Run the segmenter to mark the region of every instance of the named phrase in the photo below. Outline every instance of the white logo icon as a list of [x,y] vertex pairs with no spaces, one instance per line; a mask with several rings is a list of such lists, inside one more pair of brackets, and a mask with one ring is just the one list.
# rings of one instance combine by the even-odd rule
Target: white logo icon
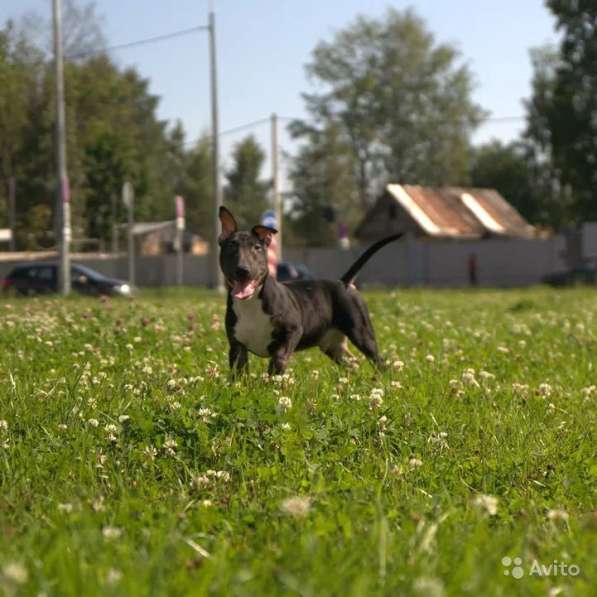
[[[513,559],[507,556],[502,558],[502,563],[505,568],[504,573],[505,576],[511,576],[516,579],[521,579],[524,575],[524,571],[521,565],[523,560],[519,557],[516,557]],[[511,567],[514,563],[514,567],[510,571],[510,565]]]

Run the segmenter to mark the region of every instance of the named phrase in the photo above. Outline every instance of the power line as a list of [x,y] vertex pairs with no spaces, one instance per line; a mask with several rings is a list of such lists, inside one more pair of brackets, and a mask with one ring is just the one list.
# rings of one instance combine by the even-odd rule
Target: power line
[[[270,122],[270,117],[260,119],[241,125],[225,130],[220,132],[218,136],[220,137],[229,135],[253,128]],[[192,145],[196,143],[202,139],[211,139],[211,135],[204,135],[192,140],[186,141],[184,144],[185,146]]]
[[68,59],[75,59],[110,52],[116,50],[124,49],[159,42],[208,30],[208,26],[198,26],[181,30],[170,33],[152,37],[146,38],[139,40],[115,45],[104,48],[99,48],[95,50],[91,50],[75,54],[71,54],[66,57]]
[[[490,117],[482,118],[481,123],[501,122],[516,121],[526,120],[526,116],[522,115],[515,116],[508,116]],[[289,122],[305,120],[305,117],[296,117],[278,116],[279,120],[281,120]]]
[[269,122],[271,118],[267,117],[255,121],[226,130],[221,132],[220,135],[221,136],[232,134],[238,132],[264,124]]

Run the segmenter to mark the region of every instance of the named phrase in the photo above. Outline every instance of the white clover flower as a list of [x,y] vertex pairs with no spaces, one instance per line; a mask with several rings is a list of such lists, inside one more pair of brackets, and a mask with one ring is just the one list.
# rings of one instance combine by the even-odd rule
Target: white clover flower
[[475,369],[469,368],[463,372],[462,377],[462,382],[466,385],[468,385],[479,388],[480,386],[475,376]]
[[26,568],[20,563],[16,562],[10,562],[5,565],[2,569],[2,576],[7,580],[12,583],[17,585],[21,585],[26,583],[28,579],[28,572]]
[[479,494],[474,498],[473,504],[480,509],[490,516],[493,516],[497,514],[498,499],[492,495]]
[[57,507],[60,512],[63,512],[69,514],[73,511],[73,507],[71,503],[59,503]]
[[123,575],[121,571],[114,568],[110,568],[106,576],[106,583],[110,585],[114,585],[118,583],[122,578]]
[[114,540],[120,538],[122,534],[122,530],[120,528],[109,526],[107,526],[102,529],[102,534],[106,540]]
[[433,363],[435,362],[435,358],[433,355],[429,354],[427,354],[425,358],[425,360],[429,363]]
[[94,512],[101,512],[105,511],[104,497],[100,495],[95,499],[91,502],[91,507]]
[[566,511],[559,509],[550,509],[547,513],[547,519],[554,522],[561,521],[567,523],[569,519],[569,515]]
[[546,398],[551,396],[553,392],[553,389],[551,385],[547,383],[543,383],[538,386],[537,390],[537,394],[542,397]]
[[412,468],[416,468],[420,467],[424,464],[423,463],[421,459],[415,457],[411,457],[409,460],[409,466]]
[[291,426],[289,423],[285,422],[286,423],[282,423],[281,426],[280,426],[283,431],[289,431],[291,430]]
[[147,458],[152,461],[154,461],[158,453],[157,449],[155,447],[151,446],[145,446],[144,450],[143,451],[143,455]]
[[512,390],[514,394],[525,399],[528,397],[529,386],[526,384],[521,384],[517,382],[513,382],[515,383],[512,383]]
[[495,379],[495,375],[489,372],[482,370],[479,373],[479,377],[485,381],[490,381]]
[[118,421],[121,423],[128,422],[126,421],[130,420],[130,416],[128,415],[121,415],[118,417]]
[[292,402],[290,398],[285,396],[281,396],[278,400],[277,409],[278,414],[282,414],[286,412],[292,408]]
[[395,370],[400,371],[404,368],[404,362],[400,360],[395,360],[392,365]]
[[383,404],[383,395],[384,393],[382,389],[373,388],[371,391],[369,398],[369,406],[370,410],[378,408]]
[[444,597],[445,593],[442,581],[436,578],[424,577],[419,577],[414,582],[413,586],[416,593],[425,597]]
[[230,476],[229,472],[220,470],[215,472],[215,477],[219,480],[224,481],[222,482],[227,482],[230,480]]
[[0,420],[0,430],[2,430],[3,431],[8,429],[8,422],[5,420]]
[[311,508],[311,498],[307,496],[294,496],[286,499],[282,502],[281,507],[282,512],[298,519],[300,518],[304,518],[308,515]]
[[211,419],[217,417],[217,414],[215,413],[210,409],[206,407],[203,407],[199,409],[198,414],[200,418],[201,418],[203,422],[207,422]]
[[174,456],[176,452],[177,444],[176,440],[172,439],[173,438],[169,438],[165,440],[164,444],[164,448],[167,454],[171,456]]
[[206,475],[199,475],[195,477],[194,476],[192,483],[195,487],[200,488],[202,488],[210,485],[210,480],[208,476]]

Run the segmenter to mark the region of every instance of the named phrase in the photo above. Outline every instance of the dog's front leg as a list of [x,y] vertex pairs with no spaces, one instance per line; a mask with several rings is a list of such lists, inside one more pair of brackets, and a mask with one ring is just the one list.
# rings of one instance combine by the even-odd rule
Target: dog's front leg
[[245,346],[234,340],[230,340],[229,359],[229,364],[232,376],[234,378],[240,375],[248,373],[248,352]]
[[290,358],[295,350],[302,336],[302,328],[286,329],[284,332],[279,334],[279,336],[272,344],[269,349],[271,357],[268,370],[270,375],[284,373]]

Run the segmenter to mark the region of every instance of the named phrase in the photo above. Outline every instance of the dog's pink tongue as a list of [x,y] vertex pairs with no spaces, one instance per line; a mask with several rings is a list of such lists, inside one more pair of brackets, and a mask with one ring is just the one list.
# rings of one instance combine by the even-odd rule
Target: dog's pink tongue
[[232,292],[233,297],[239,299],[245,299],[250,297],[254,293],[255,287],[255,281],[251,280],[252,281],[245,282],[235,281],[233,285]]

